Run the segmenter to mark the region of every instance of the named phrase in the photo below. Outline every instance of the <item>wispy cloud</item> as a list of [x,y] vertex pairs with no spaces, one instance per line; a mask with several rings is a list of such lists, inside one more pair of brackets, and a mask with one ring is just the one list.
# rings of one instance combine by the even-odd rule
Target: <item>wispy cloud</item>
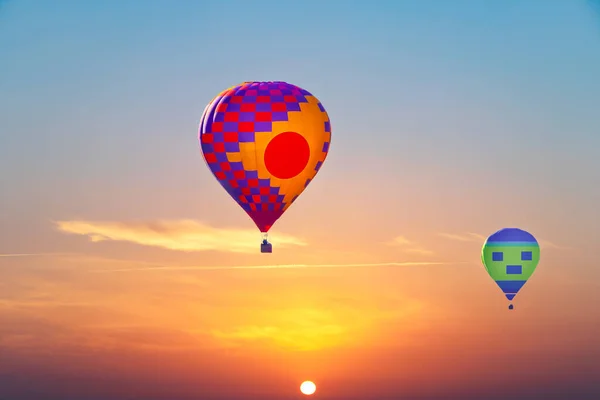
[[[292,306],[270,309],[268,314],[256,315],[254,323],[231,326],[221,329],[213,329],[210,333],[217,339],[230,346],[241,345],[247,346],[251,342],[256,346],[262,342],[275,344],[279,346],[295,350],[313,350],[336,347],[359,342],[370,332],[382,325],[387,326],[392,323],[404,322],[409,319],[413,328],[416,322],[414,317],[424,310],[425,304],[415,300],[401,299],[392,302],[393,308],[380,308],[375,304],[362,300],[357,304],[347,305],[328,302],[329,307]],[[407,334],[406,327],[403,333]]]
[[384,243],[389,246],[393,246],[401,248],[401,251],[405,253],[419,254],[422,255],[432,255],[434,252],[428,249],[424,248],[420,246],[416,243],[410,240],[403,236],[397,236],[391,240]]
[[540,239],[538,241],[540,245],[541,248],[551,248],[559,250],[564,250],[573,249],[570,247],[558,245],[552,242],[546,240]]
[[291,348],[298,350],[315,350],[324,347],[330,347],[343,341],[347,334],[348,328],[341,324],[331,323],[327,324],[323,323],[313,323],[309,324],[279,324],[279,326],[239,326],[228,331],[218,330],[212,330],[211,334],[216,338],[232,344],[245,344],[242,342],[255,341],[266,341],[273,342],[281,346]]
[[72,255],[72,253],[0,253],[0,258],[7,257],[7,258],[14,257],[37,257],[56,256],[61,256]]
[[402,249],[403,252],[408,253],[424,255],[430,255],[434,254],[434,252],[430,250],[423,248],[418,247],[414,247],[412,248],[408,248]]
[[475,233],[468,232],[466,233],[460,234],[442,233],[438,233],[438,235],[448,239],[453,240],[467,242],[481,242],[486,240],[486,237],[482,235]]
[[[190,220],[165,220],[150,222],[87,221],[60,221],[56,222],[58,230],[67,233],[87,236],[92,242],[109,241],[122,241],[180,251],[209,251],[209,250],[240,253],[255,253],[257,249],[257,242],[260,238],[256,229],[216,228],[198,221]],[[290,235],[279,233],[274,237],[273,244],[279,247],[292,246],[307,246],[306,241]]]
[[149,271],[166,271],[189,270],[205,271],[218,270],[248,270],[259,269],[263,270],[274,269],[292,269],[315,268],[353,268],[376,267],[398,267],[421,266],[447,265],[462,264],[469,264],[472,262],[464,262],[398,262],[376,263],[358,263],[354,264],[350,263],[342,264],[290,264],[268,265],[232,266],[169,266],[157,265],[151,266],[146,263],[142,264],[147,266],[130,268],[110,269],[93,270],[89,272],[99,273],[122,272]]
[[414,243],[403,236],[398,236],[387,242],[386,243],[387,245],[394,246],[405,246],[413,244]]

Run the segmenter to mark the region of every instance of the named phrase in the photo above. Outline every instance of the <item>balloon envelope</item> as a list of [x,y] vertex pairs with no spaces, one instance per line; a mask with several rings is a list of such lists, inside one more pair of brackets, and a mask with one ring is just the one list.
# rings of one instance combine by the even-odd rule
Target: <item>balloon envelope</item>
[[534,236],[523,230],[516,228],[506,228],[496,232],[489,237],[484,244],[482,250],[482,261],[488,273],[504,293],[508,300],[512,300],[530,277],[533,273],[537,266],[540,258],[540,248],[538,243]]
[[219,93],[206,107],[200,122],[199,140],[206,163],[218,181],[230,195],[246,212],[261,231],[266,233],[304,190],[316,175],[328,154],[331,137],[331,127],[328,115],[319,100],[307,91],[296,86],[283,82],[245,82]]

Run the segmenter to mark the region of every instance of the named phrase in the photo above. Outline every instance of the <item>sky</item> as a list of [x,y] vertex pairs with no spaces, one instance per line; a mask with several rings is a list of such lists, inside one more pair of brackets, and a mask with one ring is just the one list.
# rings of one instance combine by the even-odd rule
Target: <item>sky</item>
[[[597,306],[600,277],[596,253],[600,239],[600,120],[600,10],[590,1],[503,0],[287,1],[48,1],[10,0],[0,3],[0,398],[27,400],[265,400],[300,399],[299,384],[308,379],[317,383],[316,399],[347,400],[495,400],[506,399],[583,400],[600,398],[600,310]],[[203,159],[196,138],[203,107],[218,93],[234,84],[250,80],[284,80],[308,90],[323,103],[332,122],[332,142],[328,158],[314,181],[270,231],[274,254],[259,254],[260,232],[212,176]],[[515,310],[508,312],[506,299],[480,263],[480,251],[486,237],[505,226],[529,230],[541,243],[541,260],[536,272],[515,299]]]

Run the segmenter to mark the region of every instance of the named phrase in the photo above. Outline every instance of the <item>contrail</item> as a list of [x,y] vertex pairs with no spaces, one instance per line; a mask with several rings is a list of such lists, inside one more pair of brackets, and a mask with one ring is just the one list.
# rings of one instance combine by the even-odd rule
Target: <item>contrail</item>
[[472,264],[472,262],[387,262],[389,263],[341,264],[294,264],[272,265],[235,266],[178,266],[172,267],[166,266],[162,266],[139,268],[117,269],[105,270],[94,270],[88,272],[97,273],[124,272],[147,271],[162,271],[185,270],[196,270],[200,271],[221,270],[242,270],[265,269],[292,269],[315,268],[350,268],[373,267],[392,267],[415,266],[447,265],[454,264]]

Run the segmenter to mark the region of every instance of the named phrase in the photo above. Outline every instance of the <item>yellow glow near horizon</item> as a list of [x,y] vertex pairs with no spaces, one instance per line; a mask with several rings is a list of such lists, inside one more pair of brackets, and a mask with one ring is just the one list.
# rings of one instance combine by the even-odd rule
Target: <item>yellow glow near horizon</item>
[[300,386],[300,392],[306,395],[310,395],[314,394],[316,390],[316,386],[313,382],[309,381],[304,381]]

